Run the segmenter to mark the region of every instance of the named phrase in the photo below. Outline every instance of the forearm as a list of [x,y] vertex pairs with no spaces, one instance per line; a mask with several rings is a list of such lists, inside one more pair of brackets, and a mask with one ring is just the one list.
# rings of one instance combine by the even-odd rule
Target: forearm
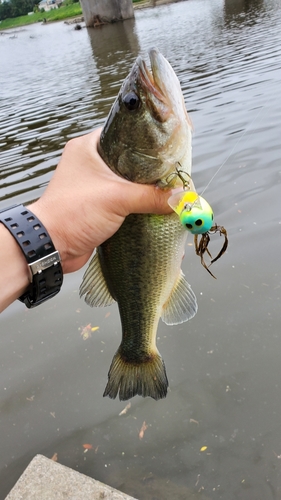
[[13,237],[3,224],[0,223],[0,239],[1,243],[0,248],[0,312],[1,312],[24,292],[29,283],[29,273],[26,260],[19,246]]

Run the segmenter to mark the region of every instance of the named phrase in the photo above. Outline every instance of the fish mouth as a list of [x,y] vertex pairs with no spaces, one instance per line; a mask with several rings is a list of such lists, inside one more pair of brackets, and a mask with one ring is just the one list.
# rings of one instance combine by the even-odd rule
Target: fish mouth
[[144,60],[139,56],[137,59],[136,64],[139,70],[138,75],[140,84],[147,98],[147,103],[154,115],[158,120],[163,122],[168,119],[170,115],[176,112],[181,121],[187,121],[192,131],[193,128],[191,120],[187,113],[181,89],[180,83],[172,67],[165,57],[161,54],[157,48],[151,48],[148,53],[150,59],[151,71],[148,68]]
[[168,99],[167,90],[164,84],[165,80],[170,77],[172,72],[169,64],[157,48],[151,48],[148,52],[151,68],[151,72],[145,62],[140,55],[135,62],[139,69],[139,79],[142,87],[146,92],[148,94],[152,94],[157,100],[161,101],[167,105],[169,101]]

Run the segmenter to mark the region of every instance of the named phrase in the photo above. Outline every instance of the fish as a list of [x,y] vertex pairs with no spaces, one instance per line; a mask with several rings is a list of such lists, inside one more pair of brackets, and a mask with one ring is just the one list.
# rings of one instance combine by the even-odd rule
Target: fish
[[[118,394],[121,402],[137,395],[157,400],[167,397],[168,381],[164,362],[156,346],[156,336],[160,316],[166,325],[176,325],[191,319],[197,312],[196,296],[184,276],[181,267],[188,232],[181,223],[177,214],[173,213],[166,215],[142,214],[129,214],[117,232],[97,248],[83,278],[80,288],[80,297],[84,296],[86,303],[92,307],[108,306],[117,301],[122,325],[122,341],[113,358],[108,374],[108,381],[103,395],[115,399]],[[179,165],[182,172],[191,173],[191,143],[192,125],[186,109],[179,81],[172,67],[158,49],[153,48],[148,51],[151,70],[143,57],[138,56],[123,84],[107,118],[100,137],[99,153],[110,169],[120,176],[137,183],[153,184],[165,189],[178,186],[178,178],[174,170]]]

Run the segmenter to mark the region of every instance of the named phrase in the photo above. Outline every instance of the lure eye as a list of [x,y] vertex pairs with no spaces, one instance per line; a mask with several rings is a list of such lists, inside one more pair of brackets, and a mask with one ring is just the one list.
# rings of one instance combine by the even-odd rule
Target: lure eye
[[134,111],[138,109],[140,104],[140,100],[138,96],[133,92],[130,92],[124,96],[123,101],[124,104],[129,111]]
[[[203,221],[202,219],[198,219],[195,221],[195,225],[198,227],[199,227],[203,225]],[[187,229],[191,230],[193,229],[193,225],[189,223],[184,224],[186,225]]]

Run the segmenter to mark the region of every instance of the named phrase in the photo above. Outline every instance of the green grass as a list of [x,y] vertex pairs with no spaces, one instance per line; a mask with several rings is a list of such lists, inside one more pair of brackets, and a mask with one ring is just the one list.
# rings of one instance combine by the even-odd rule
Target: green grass
[[82,15],[82,11],[81,7],[79,3],[75,3],[65,7],[61,7],[58,9],[54,9],[48,12],[40,13],[35,13],[31,15],[27,15],[15,18],[6,19],[1,22],[0,26],[0,30],[17,27],[38,22],[42,22],[44,17],[48,21],[57,21],[65,19]]

